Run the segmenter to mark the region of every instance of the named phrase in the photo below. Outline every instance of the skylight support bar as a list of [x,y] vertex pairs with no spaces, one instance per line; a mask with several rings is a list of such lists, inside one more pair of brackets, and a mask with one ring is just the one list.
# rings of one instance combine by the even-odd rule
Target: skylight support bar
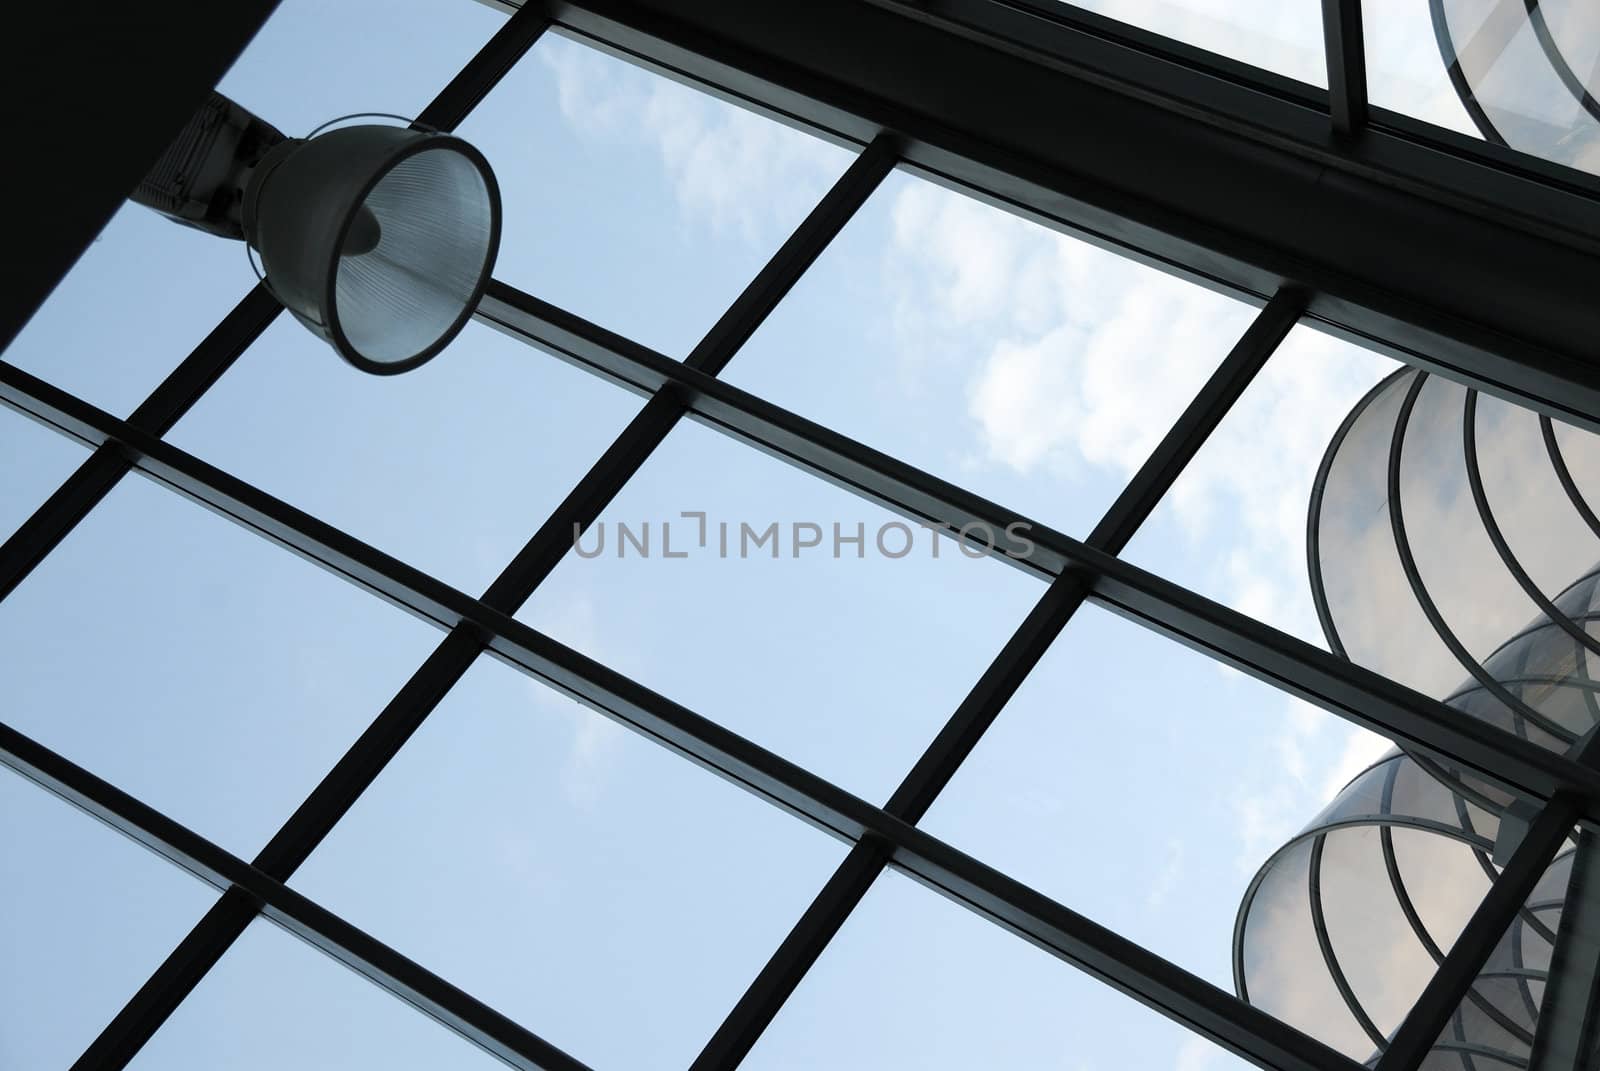
[[[1091,585],[1083,574],[1070,569],[1054,580],[893,794],[884,810],[909,823],[917,825],[1085,599]],[[1287,291],[1273,297],[1101,520],[1089,542],[1110,553],[1120,552],[1287,333],[1304,307],[1304,295]],[[853,848],[696,1058],[690,1071],[729,1071],[738,1066],[868,890],[888,859],[866,840]]]
[[585,1066],[524,1028],[237,857],[8,726],[0,722],[0,762],[214,886],[248,900],[279,926],[358,972],[520,1071],[587,1071]]
[[1323,30],[1332,127],[1337,136],[1350,138],[1364,131],[1369,117],[1362,19],[1362,0],[1322,0]]

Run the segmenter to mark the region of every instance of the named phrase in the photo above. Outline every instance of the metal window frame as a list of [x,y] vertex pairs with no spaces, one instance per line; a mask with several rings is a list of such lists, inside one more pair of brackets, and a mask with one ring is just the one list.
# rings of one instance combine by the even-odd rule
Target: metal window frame
[[[438,625],[445,639],[252,863],[243,861],[2,724],[0,761],[222,889],[222,897],[74,1066],[124,1067],[253,919],[261,914],[354,968],[515,1067],[577,1069],[583,1064],[297,894],[284,884],[478,656],[486,651],[850,843],[852,850],[694,1062],[695,1071],[736,1067],[884,867],[895,867],[1262,1067],[1333,1070],[1359,1066],[1296,1030],[919,830],[916,824],[1085,598],[1090,599],[1422,753],[1478,771],[1541,806],[1530,830],[1384,1054],[1382,1071],[1413,1071],[1574,822],[1600,822],[1600,776],[1586,751],[1561,757],[1461,717],[1445,706],[1121,561],[1118,554],[1296,322],[1309,322],[1562,418],[1600,429],[1600,364],[1578,344],[1600,311],[1571,304],[1574,271],[1600,267],[1600,182],[1434,130],[1366,104],[1358,2],[1323,0],[1331,92],[1322,93],[1128,27],[1035,0],[829,0],[779,10],[723,0],[589,0],[526,6],[516,12],[417,120],[444,130],[456,125],[549,26],[864,151],[683,364],[495,281],[476,310],[479,321],[649,398],[649,402],[480,599],[454,589],[164,442],[162,437],[280,311],[265,289],[254,290],[126,421],[0,362],[0,402],[94,448],[91,457],[0,548],[0,598],[6,597],[127,472],[138,471]],[[883,808],[874,806],[527,627],[511,616],[562,558],[574,524],[589,525],[684,415],[919,521],[955,528],[980,520],[996,531],[1025,518],[720,381],[715,377],[894,166],[904,167],[1264,307],[1085,542],[1034,524],[1032,554],[991,553],[1050,582],[1042,596]],[[1090,167],[1064,160],[1051,141],[1050,109],[1103,104],[1130,139],[1172,137],[1184,164],[1260,169],[1265,203],[1246,206],[1242,191],[1199,190],[1186,206],[1160,185],[1137,189],[1127,154]],[[1397,265],[1413,272],[1449,256],[1457,294],[1426,294],[1371,258],[1396,243],[1378,232],[1413,214],[1401,240],[1464,232]],[[963,103],[932,90],[908,43],[971,62],[936,73],[996,81]],[[1493,309],[1470,304],[1509,264],[1537,269]],[[1301,217],[1287,248],[1264,238],[1288,211]],[[86,196],[80,223],[94,225],[100,203]],[[1019,90],[1056,89],[1048,108]],[[239,23],[230,23],[219,47],[237,48]],[[228,55],[196,64],[202,80]],[[36,272],[47,290],[58,261]]]

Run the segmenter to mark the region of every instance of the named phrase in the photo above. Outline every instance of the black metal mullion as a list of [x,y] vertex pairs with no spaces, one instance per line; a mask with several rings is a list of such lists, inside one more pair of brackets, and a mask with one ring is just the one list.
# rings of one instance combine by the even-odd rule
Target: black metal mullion
[[1322,0],[1323,29],[1332,126],[1336,136],[1350,137],[1360,133],[1367,124],[1369,111],[1362,18],[1362,0]]
[[[918,823],[1082,604],[1092,586],[1086,574],[1070,568],[1054,580],[884,806],[887,813],[912,824]],[[1119,553],[1169,489],[1299,317],[1305,306],[1303,294],[1285,289],[1264,308],[1107,511],[1090,536],[1089,543],[1110,554]],[[692,1065],[691,1071],[730,1071],[741,1062],[868,890],[889,859],[885,853],[869,840],[856,844],[739,1000]]]

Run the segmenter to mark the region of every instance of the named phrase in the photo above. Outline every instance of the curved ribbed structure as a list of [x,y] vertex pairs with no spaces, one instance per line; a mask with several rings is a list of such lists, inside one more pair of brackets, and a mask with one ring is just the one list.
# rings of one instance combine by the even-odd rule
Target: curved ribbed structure
[[1600,173],[1600,71],[1600,8],[1588,0],[1547,0],[1522,3],[1499,0],[1429,0],[1437,44],[1456,93],[1486,140],[1594,173]]
[[[1600,526],[1584,488],[1600,489],[1600,439],[1423,372],[1405,368],[1380,383],[1351,412],[1329,445],[1312,495],[1307,550],[1314,598],[1332,650],[1550,750],[1567,751],[1600,721]],[[1234,935],[1235,982],[1240,995],[1360,1061],[1379,1055],[1497,873],[1491,858],[1502,817],[1515,800],[1476,777],[1396,750],[1358,776],[1295,838],[1268,859],[1244,895]],[[1424,1066],[1461,1071],[1526,1066],[1573,858],[1570,846],[1549,868]]]

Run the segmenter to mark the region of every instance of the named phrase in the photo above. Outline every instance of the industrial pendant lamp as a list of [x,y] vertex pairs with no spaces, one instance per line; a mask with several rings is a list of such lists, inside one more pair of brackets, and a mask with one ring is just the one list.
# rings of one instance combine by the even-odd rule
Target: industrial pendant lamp
[[190,226],[243,241],[260,256],[265,283],[291,313],[358,369],[381,375],[413,369],[435,355],[460,331],[476,305],[492,269],[500,236],[500,200],[492,169],[478,150],[455,136],[403,127],[369,124],[341,127],[303,139],[290,139],[225,96],[214,93],[132,195],[133,199]]

